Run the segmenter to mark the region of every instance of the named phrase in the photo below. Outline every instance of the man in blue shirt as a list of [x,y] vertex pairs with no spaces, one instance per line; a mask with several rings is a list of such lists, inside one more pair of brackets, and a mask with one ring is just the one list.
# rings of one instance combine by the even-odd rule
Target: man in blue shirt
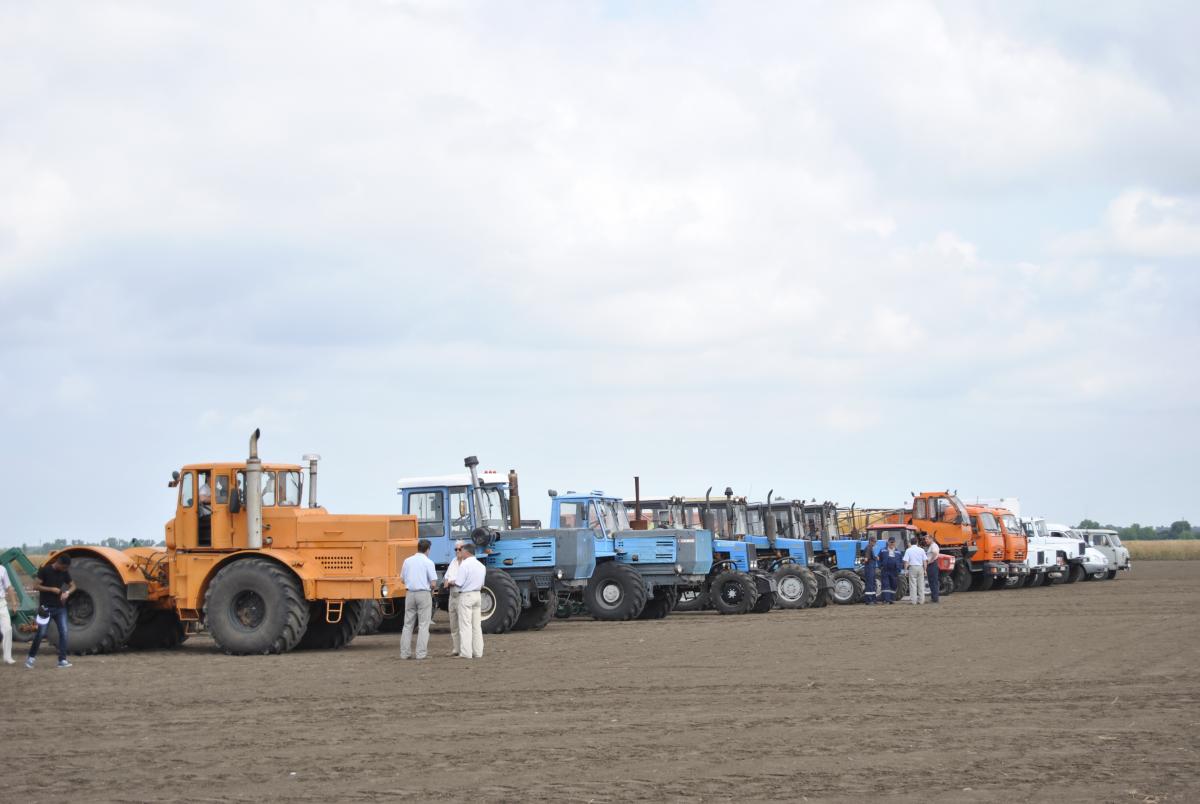
[[417,547],[417,553],[407,558],[402,564],[401,577],[406,588],[404,621],[401,637],[400,654],[402,659],[409,659],[412,655],[412,638],[414,625],[417,626],[416,659],[426,659],[433,604],[432,593],[437,584],[436,567],[428,555],[431,545],[430,539],[419,539]]

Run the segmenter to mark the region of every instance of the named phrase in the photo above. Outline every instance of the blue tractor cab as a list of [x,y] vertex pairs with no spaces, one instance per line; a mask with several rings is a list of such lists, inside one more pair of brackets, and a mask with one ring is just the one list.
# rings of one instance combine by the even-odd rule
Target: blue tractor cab
[[467,540],[476,546],[476,556],[488,568],[480,605],[484,633],[502,633],[512,630],[537,630],[545,627],[558,607],[558,597],[584,587],[596,566],[595,540],[587,529],[521,529],[517,475],[511,470],[505,478],[494,472],[477,472],[478,459],[472,456],[463,461],[470,474],[409,478],[397,482],[404,512],[418,517],[418,537],[431,540],[430,556],[441,578],[454,556],[454,541]]
[[596,558],[596,570],[582,594],[584,607],[594,618],[603,620],[656,619],[664,617],[674,608],[680,589],[693,587],[703,582],[713,564],[712,538],[709,532],[680,529],[635,529],[630,523],[623,499],[597,491],[582,493],[569,491],[564,494],[551,490],[550,528],[568,529],[583,528],[592,534]]
[[760,568],[772,573],[776,582],[775,602],[779,607],[796,609],[824,607],[828,600],[828,591],[832,583],[832,573],[827,573],[823,565],[815,563],[810,542],[802,537],[801,518],[796,514],[801,501],[774,499],[771,491],[766,502],[745,505],[747,525],[745,540],[755,545]]

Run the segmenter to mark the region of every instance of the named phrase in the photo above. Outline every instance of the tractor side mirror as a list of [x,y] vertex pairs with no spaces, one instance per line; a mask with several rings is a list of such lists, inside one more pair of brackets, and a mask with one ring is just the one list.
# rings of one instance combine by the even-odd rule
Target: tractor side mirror
[[230,496],[229,503],[229,512],[236,515],[241,511],[242,505],[241,494],[236,488]]

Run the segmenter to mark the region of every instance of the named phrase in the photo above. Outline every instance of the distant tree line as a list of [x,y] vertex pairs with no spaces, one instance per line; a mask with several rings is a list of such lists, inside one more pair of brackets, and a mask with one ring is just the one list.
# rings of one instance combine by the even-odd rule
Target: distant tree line
[[116,549],[139,546],[165,546],[165,541],[156,542],[151,539],[138,539],[126,540],[113,537],[97,542],[89,542],[77,539],[73,540],[59,539],[38,544],[22,544],[21,548],[28,555],[43,555],[72,546],[81,546],[85,545],[110,547]]
[[1084,529],[1096,529],[1103,528],[1117,531],[1122,540],[1187,540],[1200,539],[1200,533],[1186,520],[1173,521],[1170,526],[1151,526],[1135,523],[1129,526],[1101,525],[1094,520],[1083,519],[1077,527]]

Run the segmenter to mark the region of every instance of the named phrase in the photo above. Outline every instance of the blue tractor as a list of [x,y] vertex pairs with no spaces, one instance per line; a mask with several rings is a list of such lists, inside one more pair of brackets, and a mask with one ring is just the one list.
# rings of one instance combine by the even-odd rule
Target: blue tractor
[[637,506],[639,520],[643,509],[647,512],[654,527],[681,528],[712,534],[713,564],[703,584],[681,591],[676,607],[677,611],[693,611],[711,608],[723,614],[766,613],[775,605],[776,582],[770,573],[760,569],[755,545],[733,535],[745,532],[745,509],[711,502],[711,487],[704,498],[674,497],[626,502],[626,507]]
[[565,529],[583,528],[592,534],[596,558],[596,570],[581,593],[583,608],[597,620],[661,619],[674,609],[680,590],[692,588],[703,583],[713,564],[712,536],[710,532],[681,529],[651,530],[632,527],[623,500],[597,491],[586,493],[567,492],[561,495],[551,489],[550,528]]
[[[747,532],[744,538],[755,546],[760,568],[772,572],[777,586],[775,597],[777,607],[793,609],[816,608],[827,606],[834,575],[822,564],[814,561],[811,542],[803,537],[801,509],[803,502],[794,500],[773,500],[773,489],[768,495],[767,502],[750,504],[742,503],[746,510]],[[727,497],[733,493],[727,488]]]
[[[463,461],[470,474],[414,478],[398,481],[398,493],[402,495],[403,512],[418,517],[418,536],[432,541],[430,555],[441,577],[452,559],[455,540],[470,540],[477,548],[477,556],[488,568],[480,601],[483,632],[495,635],[513,630],[538,630],[545,627],[558,608],[558,598],[584,588],[596,567],[596,539],[588,529],[521,529],[517,475],[511,470],[506,479],[493,472],[478,473],[478,460],[473,455]],[[396,630],[395,613],[383,623],[381,630]]]
[[818,503],[814,500],[809,503],[798,506],[804,536],[810,544],[814,563],[822,566],[830,582],[830,598],[835,604],[846,605],[863,602],[865,593],[865,582],[862,575],[863,553],[866,541],[858,538],[843,538],[838,527],[838,509],[835,503],[829,502]]

